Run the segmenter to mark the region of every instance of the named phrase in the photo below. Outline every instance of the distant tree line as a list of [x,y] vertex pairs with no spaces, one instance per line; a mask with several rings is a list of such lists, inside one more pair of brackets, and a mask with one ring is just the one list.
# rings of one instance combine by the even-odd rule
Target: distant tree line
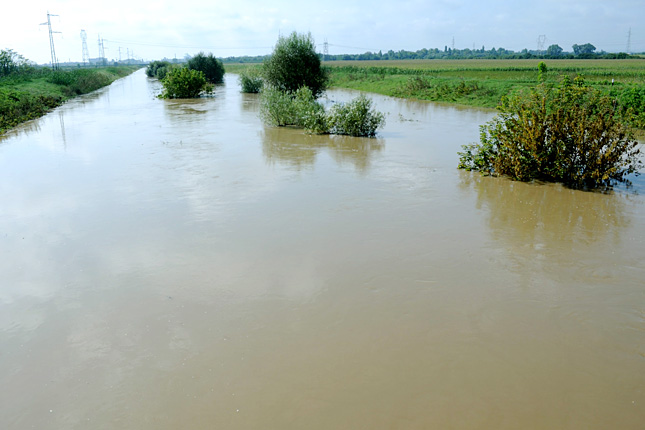
[[[524,49],[518,52],[501,48],[486,49],[483,45],[480,49],[453,49],[447,46],[442,49],[436,48],[413,51],[402,50],[396,51],[390,50],[384,53],[382,51],[374,52],[369,51],[361,54],[347,54],[325,55],[319,54],[324,61],[335,61],[388,60],[421,59],[530,59],[534,58],[541,59],[615,59],[638,58],[626,53],[608,53],[604,51],[596,52],[596,47],[589,42],[581,45],[573,44],[571,52],[567,52],[557,44],[550,45],[546,50],[542,51]],[[263,56],[251,56],[229,57],[222,59],[224,63],[261,63],[268,59],[269,55]]]

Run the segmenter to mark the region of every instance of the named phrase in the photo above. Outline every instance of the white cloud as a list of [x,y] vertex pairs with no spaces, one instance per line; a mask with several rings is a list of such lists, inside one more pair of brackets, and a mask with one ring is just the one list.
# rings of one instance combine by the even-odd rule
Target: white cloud
[[283,0],[268,3],[253,0],[221,1],[188,0],[180,2],[163,0],[143,3],[120,0],[105,2],[35,0],[30,2],[12,2],[4,6],[0,28],[0,48],[14,49],[28,58],[41,63],[49,61],[49,42],[47,28],[38,24],[45,22],[47,9],[60,16],[51,18],[54,29],[63,33],[53,35],[59,60],[81,60],[80,29],[86,29],[90,55],[96,58],[99,33],[106,40],[107,56],[116,59],[120,46],[124,57],[127,48],[147,59],[178,56],[203,50],[213,52],[218,56],[241,55],[256,55],[269,53],[279,33],[310,32],[319,43],[329,40],[331,53],[358,52],[365,50],[414,49],[450,46],[454,36],[456,48],[493,46],[516,50],[534,48],[538,35],[547,35],[547,43],[557,43],[569,51],[571,44],[591,42],[600,50],[617,51],[626,49],[628,29],[632,29],[632,50],[645,51],[645,33],[637,19],[645,15],[645,5],[642,1],[620,0],[609,3],[598,0],[550,0],[530,3],[505,0],[486,2],[459,0],[380,2],[359,1],[350,3],[333,0],[321,5]]

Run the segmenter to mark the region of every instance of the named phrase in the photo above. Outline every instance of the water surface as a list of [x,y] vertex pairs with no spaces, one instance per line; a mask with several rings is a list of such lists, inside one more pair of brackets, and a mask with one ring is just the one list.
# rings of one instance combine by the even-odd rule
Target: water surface
[[[264,127],[259,120],[256,96],[240,94],[235,76],[228,76],[212,98],[174,101],[156,99],[160,86],[140,71],[96,93],[80,97],[0,138],[0,428],[17,429],[248,429],[252,428],[307,429],[547,428],[640,429],[645,421],[645,220],[643,184],[609,193],[578,192],[553,184],[524,184],[456,170],[460,145],[478,140],[478,127],[495,113],[373,96],[378,109],[387,113],[387,125],[376,139],[304,135],[300,130]],[[355,92],[329,91],[327,103],[348,100]]]

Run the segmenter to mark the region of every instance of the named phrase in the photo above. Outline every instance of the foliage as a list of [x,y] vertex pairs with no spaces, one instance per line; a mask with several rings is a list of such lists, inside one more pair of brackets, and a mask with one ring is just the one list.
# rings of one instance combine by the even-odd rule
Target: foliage
[[[472,106],[495,108],[500,104],[502,97],[536,85],[536,70],[539,60],[401,60],[387,62],[377,61],[345,62],[343,66],[330,66],[330,84],[336,87],[348,88],[398,97],[455,103]],[[567,75],[573,78],[578,74],[583,74],[589,85],[617,99],[617,109],[620,115],[637,127],[645,129],[645,109],[642,109],[641,94],[645,95],[645,70],[641,61],[631,60],[562,60],[548,62],[548,73],[542,76],[554,83],[559,75]]]
[[136,67],[115,67],[95,69],[78,69],[53,71],[48,68],[38,68],[29,66],[25,69],[20,69],[9,76],[0,78],[0,133],[22,122],[39,117],[43,115],[69,98],[90,92],[107,85],[117,79],[135,71]]
[[548,71],[547,65],[543,62],[538,63],[538,82],[544,82],[546,79],[546,75]]
[[580,78],[573,84],[566,77],[558,88],[544,83],[532,89],[504,99],[497,117],[481,127],[480,144],[464,145],[464,152],[460,152],[460,168],[475,170],[494,175],[505,175],[517,180],[527,181],[536,179],[564,183],[570,186],[591,188],[610,185],[615,181],[623,181],[628,174],[637,173],[642,164],[637,143],[628,127],[621,122],[616,113],[614,100],[587,85]]
[[322,67],[320,58],[315,50],[315,42],[310,34],[304,35],[294,32],[286,37],[280,36],[271,56],[263,65],[264,78],[267,84],[283,92],[294,93],[303,86],[309,87],[316,99],[326,90],[328,79],[327,71]]
[[589,43],[585,43],[587,44],[581,45],[574,44],[572,47],[574,54],[574,55],[578,56],[583,55],[590,55],[594,53],[596,49],[596,47]]
[[183,67],[177,64],[169,64],[158,68],[156,71],[156,76],[159,80],[163,80],[170,71],[181,67]]
[[255,67],[250,67],[242,70],[239,74],[239,82],[241,86],[241,92],[246,93],[258,93],[263,89],[264,82],[259,69]]
[[621,116],[623,118],[633,126],[641,129],[645,129],[645,87],[630,87],[620,90],[611,91],[610,95],[615,96],[617,101],[617,109]]
[[224,67],[221,61],[214,57],[212,53],[205,55],[202,51],[189,60],[187,63],[187,68],[191,70],[202,71],[207,82],[214,84],[218,84],[223,82],[223,77],[225,73]]
[[260,115],[264,122],[276,126],[294,126],[304,128],[310,123],[308,117],[320,111],[324,112],[324,108],[314,99],[313,94],[307,87],[302,87],[293,94],[280,91],[274,88],[268,87],[262,93],[260,107]]
[[559,58],[563,53],[563,48],[556,44],[552,44],[547,48],[546,52],[546,56],[550,58]]
[[150,63],[149,63],[146,69],[146,75],[149,77],[158,77],[157,75],[158,69],[170,66],[171,64],[170,62],[166,61],[154,61]]
[[0,77],[4,77],[22,71],[24,71],[30,68],[29,61],[21,55],[10,49],[8,50],[0,50]]
[[334,134],[356,136],[374,137],[378,129],[383,126],[385,121],[383,113],[377,112],[372,109],[372,101],[363,95],[346,104],[335,104],[327,113],[322,105],[315,99],[312,91],[306,87],[301,87],[295,94],[287,93],[271,88],[266,89],[262,92],[260,113],[262,118],[266,123],[277,126],[294,126],[302,128],[311,133],[320,134]]
[[327,122],[331,134],[358,136],[375,137],[377,130],[385,124],[385,115],[372,109],[372,100],[363,95],[361,95],[346,104],[337,104],[332,107],[327,118]]
[[170,70],[161,82],[164,88],[164,93],[159,97],[172,99],[179,98],[198,98],[203,91],[207,93],[212,91],[212,85],[207,82],[203,72],[183,67]]

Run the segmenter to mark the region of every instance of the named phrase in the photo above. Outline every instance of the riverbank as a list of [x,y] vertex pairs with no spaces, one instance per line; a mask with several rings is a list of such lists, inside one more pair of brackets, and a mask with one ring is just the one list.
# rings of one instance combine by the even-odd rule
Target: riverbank
[[[351,89],[408,99],[447,103],[472,107],[495,108],[504,96],[536,85],[538,81],[538,64],[543,61],[547,67],[546,80],[558,84],[565,75],[572,80],[579,75],[590,85],[617,99],[619,108],[638,128],[645,129],[645,59],[613,60],[549,60],[532,59],[528,60],[398,60],[376,61],[330,61],[324,63],[330,73],[330,87]],[[246,67],[259,67],[258,65],[226,64],[227,72],[238,73]]]
[[580,75],[586,83],[617,99],[619,109],[640,128],[645,128],[645,60],[634,60],[420,60],[328,62],[331,87],[345,88],[377,93],[396,97],[437,102],[443,102],[476,107],[495,108],[503,97],[526,88],[534,87],[538,81],[538,64],[542,61],[547,65],[547,72],[542,78],[557,85],[567,75],[572,81]]
[[48,69],[36,69],[0,78],[0,134],[23,122],[40,117],[66,101],[79,95],[88,93],[108,85],[118,79],[130,74],[139,68],[138,66],[120,66],[114,67],[87,69],[71,69],[55,71]]

